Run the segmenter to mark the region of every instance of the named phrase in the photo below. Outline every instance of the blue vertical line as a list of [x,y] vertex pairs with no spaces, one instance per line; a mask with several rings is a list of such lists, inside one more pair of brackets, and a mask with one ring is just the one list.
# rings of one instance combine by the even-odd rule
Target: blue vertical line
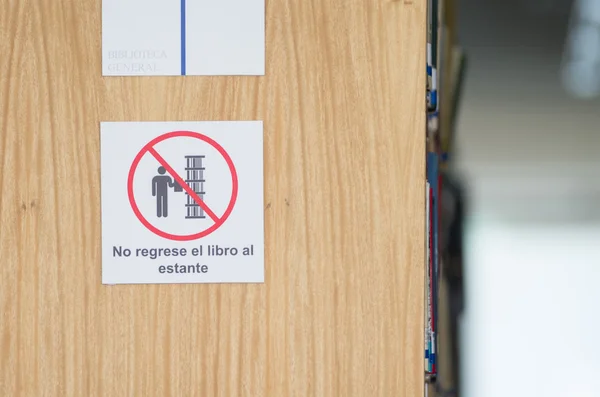
[[184,76],[186,75],[186,0],[181,0],[181,75]]

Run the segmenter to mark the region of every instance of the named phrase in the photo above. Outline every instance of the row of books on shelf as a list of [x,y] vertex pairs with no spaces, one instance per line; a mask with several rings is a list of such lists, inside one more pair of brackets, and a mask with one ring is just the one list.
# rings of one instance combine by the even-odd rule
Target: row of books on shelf
[[455,122],[466,62],[464,55],[456,40],[455,5],[456,0],[428,0],[427,73],[426,118],[427,133],[426,174],[426,213],[427,247],[425,287],[426,294],[425,317],[425,367],[426,379],[430,382],[436,381],[439,371],[439,336],[438,332],[439,306],[439,283],[443,268],[443,256],[440,250],[440,235],[444,232],[441,228],[441,202],[445,170],[449,162]]

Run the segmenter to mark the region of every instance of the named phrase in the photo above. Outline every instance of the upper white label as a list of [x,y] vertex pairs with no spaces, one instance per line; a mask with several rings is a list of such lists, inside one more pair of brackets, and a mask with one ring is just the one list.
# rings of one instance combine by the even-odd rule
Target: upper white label
[[102,67],[104,76],[129,76],[216,75],[265,75],[265,0],[102,0]]
[[262,121],[222,122],[110,122],[101,124],[102,272],[102,279],[104,284],[137,283],[191,283],[264,282],[263,140]]

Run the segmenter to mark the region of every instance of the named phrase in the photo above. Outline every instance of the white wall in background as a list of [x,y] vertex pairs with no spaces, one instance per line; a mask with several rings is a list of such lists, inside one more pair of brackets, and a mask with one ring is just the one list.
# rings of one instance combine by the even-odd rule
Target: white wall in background
[[567,32],[568,8],[562,7],[563,13],[528,12],[522,0],[489,1],[460,0],[460,40],[469,57],[465,89],[458,122],[456,164],[468,187],[468,203],[474,220],[467,229],[466,310],[463,321],[464,397],[577,397],[600,396],[600,389],[595,374],[600,373],[600,281],[600,100],[576,100],[564,90],[561,80],[561,64]]

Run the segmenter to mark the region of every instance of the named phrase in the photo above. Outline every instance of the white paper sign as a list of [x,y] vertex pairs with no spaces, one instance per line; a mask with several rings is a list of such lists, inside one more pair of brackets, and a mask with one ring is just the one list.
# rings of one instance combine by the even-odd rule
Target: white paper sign
[[263,124],[259,121],[219,122],[101,122],[101,193],[102,215],[102,279],[104,284],[181,283],[255,283],[264,281],[263,140]]
[[229,75],[265,75],[265,0],[102,0],[102,67],[104,76]]

